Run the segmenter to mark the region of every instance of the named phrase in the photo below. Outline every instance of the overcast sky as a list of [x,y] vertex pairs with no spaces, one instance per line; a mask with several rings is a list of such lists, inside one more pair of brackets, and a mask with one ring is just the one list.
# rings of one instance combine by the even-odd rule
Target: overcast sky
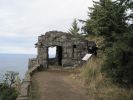
[[0,53],[11,53],[36,54],[36,50],[34,47],[34,45],[37,41],[38,36],[45,33],[45,32],[54,30],[63,31],[68,31],[74,18],[81,19],[86,19],[87,17],[88,6],[92,6],[92,0],[0,0]]

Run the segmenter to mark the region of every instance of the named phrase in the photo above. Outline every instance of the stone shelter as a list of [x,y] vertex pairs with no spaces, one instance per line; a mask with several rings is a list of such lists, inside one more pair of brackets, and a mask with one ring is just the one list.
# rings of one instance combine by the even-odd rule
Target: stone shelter
[[[92,51],[89,48],[95,47],[96,45],[93,41],[89,41],[78,37],[76,37],[69,33],[66,33],[58,31],[48,31],[50,32],[46,32],[46,34],[38,37],[38,41],[35,45],[37,49],[37,58],[33,59],[32,58],[29,62],[29,68],[33,66],[36,63],[44,68],[48,68],[52,62],[53,65],[65,67],[76,66],[80,65],[81,63],[82,58],[88,53],[94,53],[89,51]],[[50,47],[56,47],[56,55],[54,59],[50,59],[49,56],[50,56],[48,52],[49,48]]]

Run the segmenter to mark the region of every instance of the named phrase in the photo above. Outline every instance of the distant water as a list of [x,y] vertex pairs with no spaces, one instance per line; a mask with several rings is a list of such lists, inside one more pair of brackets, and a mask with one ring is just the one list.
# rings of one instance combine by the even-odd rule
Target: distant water
[[[24,78],[24,76],[26,72],[28,69],[28,64],[29,58],[36,58],[36,55],[26,54],[0,54],[0,74],[3,74],[7,71],[14,71],[19,72],[19,76],[22,78]],[[50,53],[50,58],[54,58],[56,56],[51,54]]]
[[23,54],[0,54],[0,73],[2,74],[6,72],[7,71],[14,71],[19,72],[20,77],[23,78],[24,78],[25,72],[26,72],[28,68],[28,64],[29,58],[35,58],[36,56],[37,55]]

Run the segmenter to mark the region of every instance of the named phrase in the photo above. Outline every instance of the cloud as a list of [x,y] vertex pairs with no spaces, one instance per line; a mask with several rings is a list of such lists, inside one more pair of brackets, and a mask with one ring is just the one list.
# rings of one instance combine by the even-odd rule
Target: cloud
[[0,34],[0,38],[7,37],[12,37],[17,36],[17,33],[13,33],[9,32],[11,33],[6,32],[2,32],[1,30]]
[[[14,53],[14,51],[22,53],[26,52],[27,53],[31,53],[30,50],[34,50],[33,47],[34,44],[37,40],[37,36],[40,36],[38,35],[43,34],[48,31],[55,30],[64,31],[68,31],[69,27],[70,27],[72,22],[74,18],[82,19],[86,19],[87,17],[87,11],[89,6],[92,6],[92,1],[90,0],[0,0],[0,45],[2,46],[0,49],[0,53],[3,49],[4,51],[5,52]],[[7,48],[10,47],[15,48],[14,50],[12,49]],[[5,46],[6,44],[6,48]]]

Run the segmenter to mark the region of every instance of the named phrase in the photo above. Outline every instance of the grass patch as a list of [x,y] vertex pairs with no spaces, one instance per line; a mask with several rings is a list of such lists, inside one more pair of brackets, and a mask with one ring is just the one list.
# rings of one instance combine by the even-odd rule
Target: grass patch
[[101,66],[104,60],[102,56],[102,58],[100,57],[92,57],[88,62],[86,65],[84,65],[81,71],[81,75],[83,79],[84,77],[85,83],[85,87],[86,85],[87,92],[90,98],[90,100],[133,100],[133,89],[128,89],[119,87],[113,83],[112,83],[110,79],[106,77],[105,73],[102,73],[101,68]]

